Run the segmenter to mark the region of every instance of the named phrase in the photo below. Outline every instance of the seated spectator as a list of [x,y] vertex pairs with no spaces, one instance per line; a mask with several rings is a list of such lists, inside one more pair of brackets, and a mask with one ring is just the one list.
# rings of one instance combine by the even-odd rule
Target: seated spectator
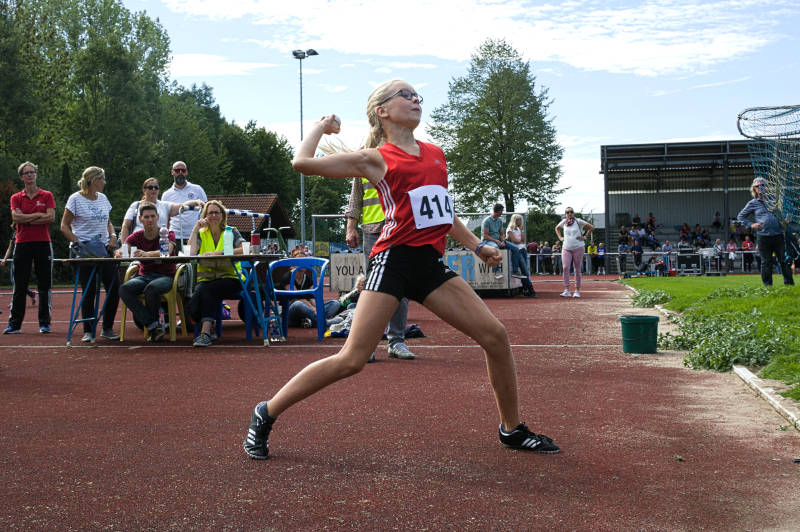
[[709,229],[705,227],[701,229],[700,235],[705,241],[710,242],[711,240]]
[[[521,272],[516,267],[520,260],[517,256],[519,252],[518,248],[514,246],[508,246],[505,237],[504,228],[504,224],[500,217],[501,217],[505,208],[502,204],[497,203],[494,206],[492,214],[484,219],[482,223],[482,244],[509,251],[509,263],[512,269],[512,274],[521,275]],[[496,279],[500,279],[504,276],[498,265],[492,268]]]
[[656,251],[659,247],[659,242],[656,237],[654,232],[651,231],[645,238],[645,245],[649,247],[652,251]]
[[[146,328],[148,341],[159,342],[165,335],[165,330],[159,319],[159,312],[161,305],[161,296],[171,290],[176,270],[175,263],[149,261],[142,261],[139,266],[138,275],[124,283],[119,289],[119,296],[131,311],[136,322]],[[144,228],[135,231],[126,238],[125,243],[137,247],[132,257],[160,257],[159,213],[155,204],[147,201],[140,201],[138,207],[138,221]],[[169,255],[176,255],[175,238],[174,232],[169,231]],[[122,253],[120,249],[115,251],[115,257],[120,257]],[[139,299],[140,294],[144,294],[144,305]]]
[[697,237],[702,236],[702,230],[700,224],[696,224],[694,227],[693,232],[692,230],[693,237],[696,241]]
[[530,280],[529,263],[524,233],[522,229],[522,216],[519,214],[512,214],[509,225],[506,229],[506,244],[509,250],[515,248],[517,252],[512,254],[512,264],[512,269],[517,272],[513,276],[520,279],[523,289],[523,294],[527,297],[537,297]]
[[682,235],[678,244],[678,253],[686,253],[694,251],[694,247],[686,237]]
[[655,231],[656,227],[656,220],[652,212],[649,212],[645,222],[646,226],[647,231]]
[[618,259],[619,269],[620,273],[626,273],[626,266],[627,256],[630,250],[627,240],[620,240],[618,247]]
[[688,240],[687,241],[692,239],[691,236],[691,230],[687,223],[685,221],[680,227],[680,237],[684,237]]
[[[330,326],[341,322],[343,318],[337,316],[346,310],[350,310],[355,309],[357,302],[364,284],[365,278],[364,274],[360,274],[356,279],[355,286],[353,290],[340,296],[339,299],[331,300],[325,302],[326,325],[328,329]],[[289,307],[288,324],[291,327],[316,328],[317,325],[316,306],[312,299],[299,299],[291,302]]]
[[[197,282],[189,304],[191,319],[201,324],[201,330],[193,344],[196,348],[210,346],[212,341],[212,330],[221,302],[226,299],[237,299],[242,289],[240,282],[242,274],[239,262],[209,258],[199,260],[197,268]],[[241,255],[243,238],[237,229],[227,225],[227,210],[222,203],[216,200],[212,200],[205,203],[198,220],[192,230],[189,240],[190,254],[210,257],[224,255],[224,241],[223,234],[229,226],[233,233],[233,254]]]
[[636,266],[636,272],[640,274],[644,274],[649,271],[654,270],[656,262],[655,260],[655,256],[651,256],[648,260],[641,260]]
[[635,234],[634,235],[634,239],[638,239],[637,238],[642,242],[645,238],[647,233],[646,232],[644,227],[640,224],[636,226]]
[[704,239],[702,235],[698,235],[695,240],[694,242],[696,247],[699,248],[704,248],[708,247],[709,242],[708,241]]
[[637,213],[635,213],[632,219],[632,224],[635,226],[637,226],[641,224],[641,220],[640,216],[637,211]]
[[714,215],[713,222],[712,220],[711,227],[712,227],[717,230],[720,230],[722,226],[721,217],[720,211],[716,211]]
[[620,227],[620,231],[618,237],[618,242],[620,242],[624,239],[627,243],[630,234],[627,228],[623,225]]

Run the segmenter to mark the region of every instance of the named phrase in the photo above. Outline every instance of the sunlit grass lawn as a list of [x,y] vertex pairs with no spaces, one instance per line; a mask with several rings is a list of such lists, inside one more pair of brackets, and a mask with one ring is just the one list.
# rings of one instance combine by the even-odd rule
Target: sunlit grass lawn
[[[731,326],[732,316],[738,316],[742,326],[752,332],[752,337],[768,340],[779,336],[782,353],[774,355],[769,363],[760,373],[763,377],[779,379],[795,386],[791,396],[800,400],[800,316],[800,286],[783,288],[782,276],[773,274],[774,288],[765,291],[761,289],[762,283],[759,275],[737,275],[721,277],[657,277],[627,279],[623,282],[641,291],[652,290],[661,290],[669,294],[670,300],[662,306],[668,309],[679,312],[685,316],[692,316]],[[784,327],[784,334],[776,335],[773,330],[777,326]],[[710,334],[714,333],[715,328],[709,327]],[[766,326],[771,321],[774,325]]]

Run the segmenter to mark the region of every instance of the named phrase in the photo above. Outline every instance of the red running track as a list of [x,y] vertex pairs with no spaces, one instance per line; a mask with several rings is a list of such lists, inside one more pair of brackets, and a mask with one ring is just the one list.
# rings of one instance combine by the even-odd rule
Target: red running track
[[481,352],[469,339],[433,318],[424,308],[412,302],[409,322],[419,324],[428,337],[408,342],[419,358],[413,361],[387,360],[384,345],[378,351],[378,362],[287,411],[276,423],[271,440],[271,460],[250,461],[241,448],[251,409],[307,363],[333,353],[342,340],[316,341],[314,330],[292,330],[289,342],[264,349],[258,341],[246,342],[240,322],[225,322],[225,335],[212,349],[192,349],[188,340],[150,346],[138,337],[127,343],[98,341],[99,348],[64,347],[67,295],[58,295],[54,335],[41,335],[27,322],[22,335],[0,336],[0,526],[3,530],[176,529],[294,530],[303,529],[382,530],[715,530],[796,529],[800,513],[797,458],[800,448],[797,432],[779,428],[786,423],[731,375],[685,370],[676,354],[632,356],[622,353],[618,315],[628,312],[628,291],[613,281],[586,282],[581,300],[561,299],[559,282],[536,282],[539,299],[488,299],[487,304],[508,327],[517,362],[523,418],[533,429],[553,437],[564,451],[558,455],[539,455],[505,449],[496,440],[497,418]]

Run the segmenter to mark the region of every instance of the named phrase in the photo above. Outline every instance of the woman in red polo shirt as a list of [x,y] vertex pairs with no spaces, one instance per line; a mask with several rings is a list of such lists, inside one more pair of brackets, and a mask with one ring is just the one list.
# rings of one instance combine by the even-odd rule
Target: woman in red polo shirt
[[11,311],[7,327],[2,333],[7,334],[20,334],[25,312],[25,306],[32,264],[36,274],[39,294],[38,320],[40,333],[50,333],[53,254],[49,228],[55,217],[55,201],[51,192],[38,188],[37,182],[37,167],[34,163],[27,161],[18,166],[18,174],[24,185],[23,190],[11,196],[10,203],[12,219],[16,224],[15,250],[14,255],[14,287]]

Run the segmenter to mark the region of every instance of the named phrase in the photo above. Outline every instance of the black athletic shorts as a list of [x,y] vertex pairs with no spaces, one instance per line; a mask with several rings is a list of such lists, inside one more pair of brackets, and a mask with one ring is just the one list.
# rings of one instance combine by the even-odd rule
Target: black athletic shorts
[[400,245],[380,252],[370,259],[368,271],[364,289],[390,294],[400,300],[404,297],[422,303],[427,296],[446,281],[458,275],[444,265],[435,249],[431,245],[417,246]]

